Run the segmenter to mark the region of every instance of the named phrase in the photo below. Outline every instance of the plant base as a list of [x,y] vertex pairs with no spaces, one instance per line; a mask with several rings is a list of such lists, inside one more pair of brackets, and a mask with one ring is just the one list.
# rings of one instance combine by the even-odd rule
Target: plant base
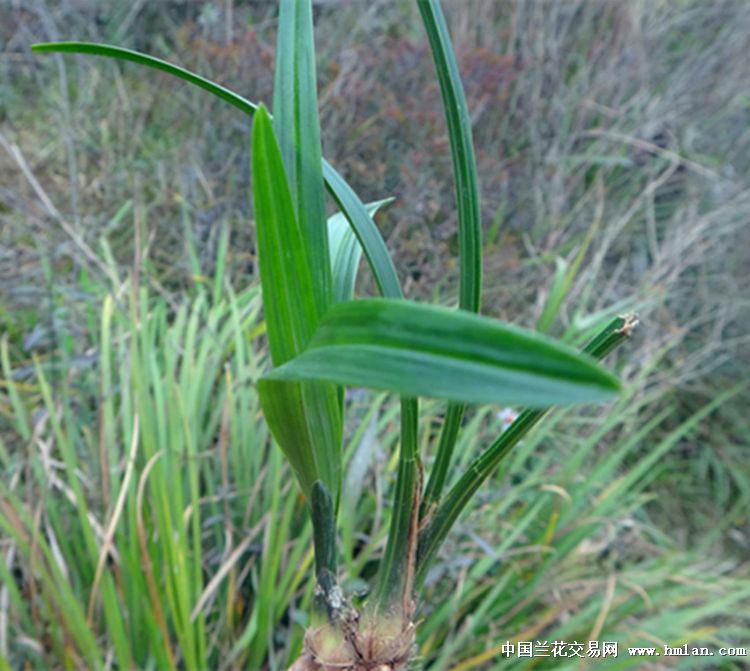
[[414,623],[399,619],[380,619],[368,622],[356,617],[337,626],[329,625],[309,629],[306,634],[304,651],[301,657],[290,667],[289,671],[399,671],[407,669],[414,653]]

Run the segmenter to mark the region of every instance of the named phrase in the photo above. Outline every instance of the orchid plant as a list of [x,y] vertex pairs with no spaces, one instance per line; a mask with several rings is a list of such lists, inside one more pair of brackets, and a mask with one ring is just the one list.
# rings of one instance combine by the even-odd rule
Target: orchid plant
[[[388,200],[364,204],[344,179],[321,155],[311,0],[281,0],[272,111],[183,68],[135,51],[100,44],[71,42],[36,44],[34,51],[80,53],[116,58],[161,70],[204,89],[252,116],[252,185],[261,283],[271,367],[259,383],[258,392],[266,423],[289,462],[306,497],[313,526],[316,588],[315,610],[296,669],[405,669],[414,656],[415,614],[426,572],[451,528],[486,479],[519,440],[554,406],[607,401],[619,391],[618,380],[597,362],[628,337],[635,320],[630,315],[613,320],[580,352],[541,334],[480,315],[482,274],[482,235],[476,165],[470,119],[446,22],[438,0],[419,0],[418,4],[431,48],[442,95],[452,153],[459,227],[460,283],[457,310],[405,300],[394,263],[372,217]],[[356,609],[341,589],[337,558],[337,520],[340,516],[346,385],[387,390],[401,397],[401,434],[388,537],[379,562],[377,579],[364,606]],[[446,492],[454,452],[467,404],[526,406]],[[445,399],[448,404],[433,460],[428,461],[418,448],[418,397]],[[363,254],[376,281],[381,297],[355,297],[355,281]],[[326,189],[341,212],[326,218]]]

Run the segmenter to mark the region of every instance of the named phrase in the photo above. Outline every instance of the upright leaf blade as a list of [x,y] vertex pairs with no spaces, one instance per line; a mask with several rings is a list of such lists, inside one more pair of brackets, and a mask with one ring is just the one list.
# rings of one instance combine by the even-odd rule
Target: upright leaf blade
[[450,140],[458,210],[460,270],[459,307],[472,312],[478,312],[481,298],[482,268],[482,241],[481,218],[476,163],[471,128],[471,123],[458,68],[444,16],[438,0],[419,0],[418,5],[427,33],[440,85]]
[[300,356],[268,374],[271,380],[316,380],[391,390],[405,396],[429,396],[469,403],[523,404],[533,407],[606,400],[620,388],[617,379],[588,357],[544,336],[462,311],[387,299],[367,299],[334,305],[321,322],[308,348]]
[[[444,16],[438,0],[419,0],[418,5],[427,34],[441,90],[451,149],[458,212],[459,242],[459,308],[478,313],[481,305],[482,259],[482,236],[480,202],[475,155],[471,130],[471,122],[456,60]],[[439,499],[452,461],[452,457],[465,408],[462,404],[452,403],[448,408],[441,432],[434,465],[424,493],[424,507]]]
[[548,296],[536,326],[537,330],[543,333],[549,330],[558,314],[568,289],[566,280],[568,276],[568,264],[562,257],[555,258],[556,270]]
[[298,220],[304,237],[310,263],[318,313],[322,314],[330,303],[332,287],[325,210],[316,82],[312,11],[311,0],[281,0],[278,33],[273,106],[275,126]]
[[[333,292],[333,302],[338,303],[351,299],[353,295],[357,272],[362,254],[362,247],[347,219],[343,213],[339,212],[328,218],[328,237],[332,270]],[[383,206],[393,201],[393,197],[371,203],[366,205],[367,214],[370,218]]]
[[279,366],[297,355],[308,343],[317,322],[317,315],[310,262],[304,235],[295,213],[279,149],[269,115],[262,105],[254,120],[252,138],[252,173],[260,272],[272,364]]
[[[270,118],[262,105],[255,116],[252,138],[252,169],[258,251],[264,307],[272,363],[277,366],[295,357],[307,344],[318,320],[314,291],[305,241],[294,211],[280,152]],[[291,463],[307,496],[314,482],[320,478],[334,496],[338,496],[340,477],[340,453],[342,429],[341,407],[335,385],[310,383],[269,382],[259,386],[260,399],[267,422],[275,438]]]

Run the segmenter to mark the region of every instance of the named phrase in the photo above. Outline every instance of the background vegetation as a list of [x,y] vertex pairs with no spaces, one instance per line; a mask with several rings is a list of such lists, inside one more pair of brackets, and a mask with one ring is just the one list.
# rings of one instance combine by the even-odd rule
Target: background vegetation
[[[4,668],[284,668],[298,653],[312,586],[310,530],[298,490],[259,417],[253,382],[267,364],[256,272],[249,172],[249,120],[212,98],[158,74],[95,59],[30,55],[30,43],[62,38],[103,41],[144,50],[199,71],[255,100],[271,101],[275,10],[274,2],[6,2],[0,6],[0,460],[0,654]],[[617,641],[625,645],[746,645],[750,640],[750,470],[748,463],[750,240],[750,9],[743,0],[623,2],[472,2],[445,2],[473,120],[482,191],[486,254],[484,312],[578,342],[603,314],[637,310],[642,321],[631,342],[608,361],[626,381],[627,393],[613,407],[558,412],[517,449],[457,529],[428,580],[429,600],[421,606],[420,653],[427,669],[496,668],[500,645],[507,640]],[[409,296],[456,304],[456,223],[446,131],[426,40],[412,2],[323,2],[315,5],[324,153],[366,200],[398,197],[378,218]],[[351,390],[341,552],[354,594],[365,587],[390,519],[377,494],[393,486],[398,410],[385,396]],[[503,426],[497,408],[480,408],[467,417],[458,454],[465,465]],[[506,668],[579,668],[577,659],[510,659]],[[429,459],[444,407],[434,402],[420,434]],[[591,663],[608,668],[647,667],[622,655]],[[743,669],[744,660],[708,661],[709,668]],[[358,290],[372,294],[372,281],[364,268]]]

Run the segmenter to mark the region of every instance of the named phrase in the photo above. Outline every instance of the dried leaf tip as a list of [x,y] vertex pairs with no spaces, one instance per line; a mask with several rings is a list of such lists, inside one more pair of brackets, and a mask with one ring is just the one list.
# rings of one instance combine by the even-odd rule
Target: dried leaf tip
[[617,328],[617,333],[621,333],[627,337],[631,336],[634,328],[638,325],[639,321],[638,316],[633,313],[627,313],[629,314],[619,315],[619,318],[623,320],[623,324],[618,330]]

